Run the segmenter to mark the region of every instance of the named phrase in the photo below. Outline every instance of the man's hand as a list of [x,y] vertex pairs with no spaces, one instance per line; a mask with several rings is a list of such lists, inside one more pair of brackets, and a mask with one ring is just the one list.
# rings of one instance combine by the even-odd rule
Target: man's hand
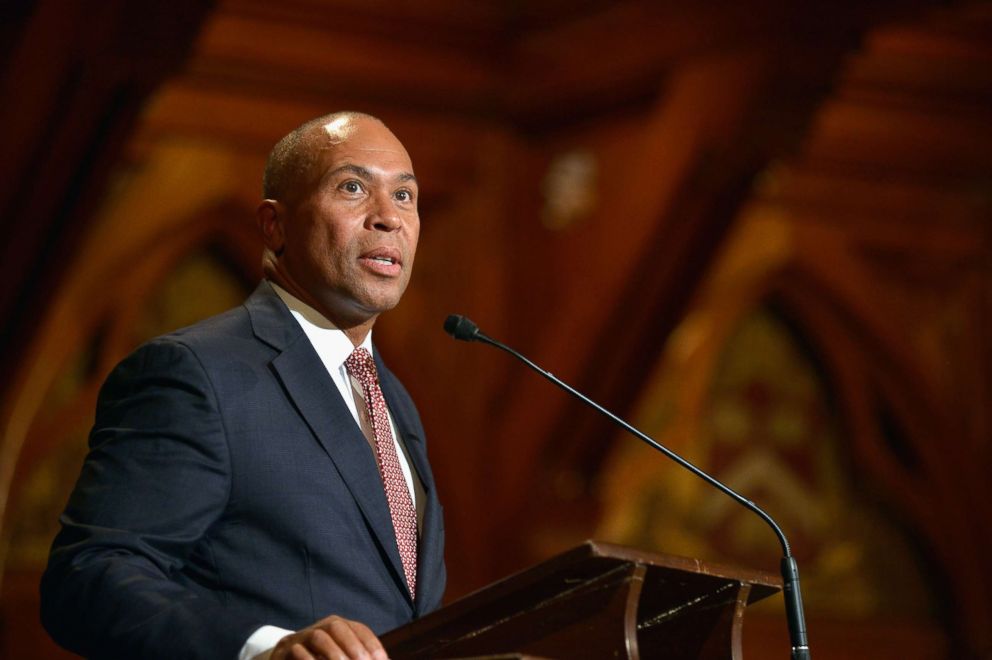
[[272,651],[269,660],[313,660],[321,658],[328,660],[387,660],[387,655],[379,640],[367,626],[359,622],[332,615],[315,623],[309,627],[282,638]]

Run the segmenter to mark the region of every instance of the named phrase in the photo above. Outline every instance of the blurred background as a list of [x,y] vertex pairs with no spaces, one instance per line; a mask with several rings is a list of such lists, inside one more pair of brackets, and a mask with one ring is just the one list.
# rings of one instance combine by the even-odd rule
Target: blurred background
[[[280,0],[9,0],[0,7],[0,203],[4,239],[0,245],[0,576],[0,656],[63,658],[39,626],[37,586],[60,513],[82,462],[98,388],[111,367],[143,340],[240,303],[261,276],[254,219],[264,158],[277,139],[305,120],[333,110],[356,109],[380,115],[409,148],[421,186],[422,235],[414,278],[402,304],[375,327],[377,345],[420,405],[446,516],[450,600],[591,538],[776,572],[780,550],[763,524],[492,348],[452,342],[440,329],[447,313],[462,313],[764,506],[787,529],[803,572],[811,644],[816,658],[992,658],[992,333],[992,3],[968,1],[618,0]],[[750,609],[744,625],[745,658],[785,658],[787,642],[780,596]]]

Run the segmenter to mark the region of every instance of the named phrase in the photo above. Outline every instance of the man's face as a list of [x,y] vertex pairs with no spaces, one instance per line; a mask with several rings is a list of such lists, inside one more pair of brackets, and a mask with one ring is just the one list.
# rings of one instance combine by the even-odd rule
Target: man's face
[[306,181],[301,183],[293,202],[285,205],[284,240],[278,268],[333,322],[342,328],[372,320],[380,313],[392,308],[399,302],[411,275],[419,234],[418,189],[410,159],[403,145],[383,124],[369,118],[345,118],[329,123],[321,129],[320,143],[326,145],[319,151],[314,169]]

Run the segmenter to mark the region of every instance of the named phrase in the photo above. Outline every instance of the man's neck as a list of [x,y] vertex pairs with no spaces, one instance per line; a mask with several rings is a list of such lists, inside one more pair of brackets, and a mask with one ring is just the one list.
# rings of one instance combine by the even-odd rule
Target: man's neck
[[371,331],[371,321],[370,324],[343,329],[342,332],[351,340],[352,344],[356,347],[360,346]]
[[270,283],[276,286],[304,306],[311,316],[315,315],[320,318],[312,321],[318,325],[326,324],[330,327],[338,329],[345,334],[355,347],[360,346],[371,331],[375,321],[375,316],[355,322],[344,322],[328,313],[316,298],[290,281],[280,277],[278,273],[267,272],[266,277]]
[[317,308],[310,300],[278,281],[274,278],[268,277],[269,282],[291,310],[297,312],[313,325],[327,329],[336,329],[343,333],[355,347],[362,345],[372,329],[374,318],[361,324],[343,327]]

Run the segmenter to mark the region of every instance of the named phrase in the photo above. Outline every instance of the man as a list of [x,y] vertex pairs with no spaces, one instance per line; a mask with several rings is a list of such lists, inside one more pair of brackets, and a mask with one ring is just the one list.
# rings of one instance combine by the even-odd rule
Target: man
[[61,522],[42,584],[42,621],[57,642],[85,656],[143,658],[384,658],[377,635],[439,606],[445,580],[441,511],[426,455],[424,433],[412,400],[373,350],[370,333],[379,314],[397,305],[410,278],[419,232],[416,179],[406,149],[378,119],[358,113],[337,113],[306,123],[277,144],[266,165],[264,197],[256,215],[265,246],[263,265],[266,278],[242,307],[147,343],[117,366],[102,388],[88,456]]

